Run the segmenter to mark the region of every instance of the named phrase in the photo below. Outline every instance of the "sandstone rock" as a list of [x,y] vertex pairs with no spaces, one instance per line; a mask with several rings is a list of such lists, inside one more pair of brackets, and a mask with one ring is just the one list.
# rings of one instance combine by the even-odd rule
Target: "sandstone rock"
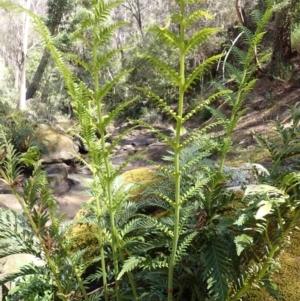
[[[0,280],[8,274],[17,272],[22,266],[32,263],[36,266],[41,266],[45,264],[41,259],[34,256],[35,255],[27,254],[15,254],[0,259]],[[3,294],[7,291],[12,288],[13,284],[13,283],[9,282],[11,283],[7,283],[1,287],[1,284],[0,287],[0,301],[4,300],[3,298]]]
[[45,166],[44,169],[46,171],[47,175],[48,183],[49,181],[48,187],[53,190],[55,195],[61,195],[70,190],[72,183],[68,178],[68,167],[66,164],[62,163],[55,163],[57,164],[53,164]]
[[1,194],[0,197],[0,208],[15,210],[15,211],[20,212],[22,211],[21,205],[19,203],[16,197],[12,194]]
[[56,130],[48,125],[44,124],[38,126],[38,128],[36,132],[37,138],[40,141],[45,144],[48,149],[49,154],[43,154],[41,159],[46,163],[62,162],[75,159],[79,151],[79,147],[77,143],[69,136]]

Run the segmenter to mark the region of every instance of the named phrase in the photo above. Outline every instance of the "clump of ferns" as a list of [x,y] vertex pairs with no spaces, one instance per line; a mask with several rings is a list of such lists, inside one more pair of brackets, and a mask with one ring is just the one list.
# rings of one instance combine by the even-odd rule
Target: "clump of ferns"
[[[0,149],[5,150],[2,154],[1,161],[2,165],[0,169],[1,181],[8,185],[22,208],[22,213],[17,213],[10,210],[0,212],[0,240],[1,258],[14,254],[32,254],[42,262],[42,267],[37,267],[30,265],[25,266],[18,272],[8,275],[0,281],[2,284],[15,280],[20,276],[46,274],[53,280],[53,290],[60,299],[65,300],[72,291],[77,292],[86,296],[86,293],[80,276],[87,264],[82,259],[82,255],[83,251],[72,254],[69,252],[70,246],[64,242],[63,238],[69,225],[67,224],[62,225],[63,216],[57,215],[57,206],[51,191],[47,186],[47,181],[46,174],[42,169],[39,163],[36,162],[35,152],[28,152],[20,155],[6,138],[5,134],[1,131],[1,139],[3,142]],[[33,166],[33,171],[31,176],[27,179],[23,178],[21,163]],[[22,193],[17,188],[22,185]]]
[[[135,99],[123,102],[111,112],[104,114],[104,100],[110,91],[121,79],[129,74],[130,70],[125,70],[114,76],[114,78],[100,85],[100,78],[101,70],[106,67],[107,63],[124,48],[113,49],[105,52],[99,51],[107,44],[114,33],[125,22],[113,23],[108,22],[110,12],[123,2],[119,1],[109,1],[93,0],[89,11],[84,15],[73,36],[74,41],[81,41],[91,50],[92,59],[86,62],[74,55],[66,57],[83,67],[93,78],[93,83],[90,87],[72,74],[65,62],[65,56],[54,46],[53,39],[45,25],[32,12],[28,12],[33,19],[47,47],[64,79],[67,90],[72,100],[72,105],[79,122],[81,130],[79,137],[88,148],[91,161],[82,159],[83,163],[92,171],[94,181],[93,186],[97,217],[97,224],[103,283],[104,299],[109,300],[106,261],[104,246],[105,242],[102,238],[103,231],[101,220],[105,211],[101,208],[102,204],[108,208],[111,240],[110,245],[113,262],[115,296],[117,300],[121,300],[120,289],[120,281],[117,277],[119,273],[119,264],[118,260],[123,254],[120,250],[119,236],[116,221],[116,214],[120,203],[116,204],[113,189],[113,182],[132,158],[127,159],[118,169],[113,169],[110,157],[114,148],[130,129],[123,132],[107,147],[105,141],[105,129],[123,109],[131,104]],[[135,300],[137,298],[135,286],[131,276],[129,275]],[[10,4],[5,4],[8,9]]]
[[[245,51],[234,45],[235,41],[229,50],[223,61],[224,69],[224,76],[226,71],[230,78],[230,82],[234,83],[236,87],[236,92],[227,94],[223,96],[224,102],[230,105],[230,112],[228,117],[224,113],[217,109],[207,106],[207,109],[220,121],[224,128],[224,135],[221,153],[220,172],[223,168],[225,163],[226,156],[232,145],[231,136],[237,125],[241,117],[245,112],[245,108],[242,108],[247,96],[252,90],[256,83],[255,73],[260,66],[269,59],[271,53],[263,53],[262,55],[258,53],[259,47],[265,33],[265,26],[273,14],[273,12],[279,8],[281,4],[274,5],[273,1],[266,0],[266,8],[264,14],[254,10],[252,15],[256,25],[256,29],[253,34],[248,28],[241,26],[241,34],[237,37],[242,37],[244,43],[249,48]],[[227,58],[230,53],[232,53],[235,59],[236,64],[231,64],[227,62]],[[225,89],[224,85],[217,84],[220,89]]]
[[297,165],[299,160],[300,151],[299,150],[299,142],[300,124],[299,126],[300,119],[300,115],[299,102],[293,106],[288,106],[289,116],[291,120],[290,125],[283,125],[278,118],[273,122],[275,129],[275,136],[270,138],[265,136],[258,133],[253,133],[254,137],[260,146],[267,150],[272,161],[271,170],[270,169],[271,179],[275,179],[280,176],[297,169]]

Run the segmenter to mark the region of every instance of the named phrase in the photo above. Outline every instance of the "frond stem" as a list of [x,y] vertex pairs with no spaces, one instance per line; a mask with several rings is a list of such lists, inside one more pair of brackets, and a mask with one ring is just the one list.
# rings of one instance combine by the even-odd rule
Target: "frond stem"
[[49,250],[46,248],[45,243],[43,239],[40,234],[40,232],[37,228],[36,224],[32,218],[30,213],[25,203],[25,202],[19,195],[15,188],[12,188],[12,192],[13,194],[17,199],[22,208],[22,212],[23,211],[33,230],[35,234],[38,239],[39,243],[42,248],[46,258],[48,264],[54,277],[57,286],[60,294],[60,298],[62,298],[62,300],[67,301],[67,298],[65,297],[65,293],[58,274],[57,272],[57,268],[51,257]]
[[184,1],[180,1],[180,7],[181,11],[180,12],[181,16],[180,21],[180,47],[179,51],[180,59],[180,77],[179,92],[178,113],[176,119],[176,126],[175,143],[173,148],[174,152],[174,168],[175,174],[174,178],[175,182],[175,201],[173,205],[174,211],[174,226],[171,257],[169,261],[168,284],[168,301],[173,301],[173,284],[174,270],[176,263],[176,254],[178,246],[180,217],[181,202],[180,198],[181,184],[180,157],[180,136],[181,132],[184,98],[185,74],[185,40],[184,29],[185,31],[184,22]]
[[[97,65],[98,51],[98,43],[96,43],[97,39],[96,37],[97,35],[98,22],[94,20],[93,33],[94,38],[93,49],[93,63],[94,71],[93,69],[94,86],[94,90],[95,100],[97,108],[98,119],[101,124],[102,117],[101,100],[96,98],[99,90],[99,81]],[[96,199],[97,214],[98,222],[98,226],[99,246],[100,250],[101,266],[102,272],[104,295],[105,301],[108,301],[108,291],[107,276],[105,258],[104,251],[104,247],[102,235],[101,218],[101,214],[100,201],[99,196]],[[98,180],[101,176],[101,173],[98,167],[96,172]],[[100,134],[102,134],[100,129],[99,130]],[[104,136],[102,135],[102,141]]]

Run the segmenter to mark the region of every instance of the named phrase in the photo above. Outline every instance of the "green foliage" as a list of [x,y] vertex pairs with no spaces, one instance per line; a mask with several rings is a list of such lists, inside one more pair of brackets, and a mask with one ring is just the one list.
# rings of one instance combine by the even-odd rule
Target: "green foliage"
[[[194,0],[177,0],[178,12],[171,15],[165,27],[154,26],[151,30],[164,50],[139,57],[143,63],[148,62],[177,98],[176,110],[169,105],[169,97],[145,87],[139,89],[151,102],[150,108],[160,109],[174,122],[174,137],[170,138],[155,128],[146,120],[136,121],[137,125],[145,125],[164,141],[171,150],[165,159],[169,164],[161,167],[137,202],[133,195],[134,187],[126,184],[120,173],[127,163],[135,157],[129,159],[117,169],[113,168],[111,158],[113,148],[122,140],[128,130],[116,137],[110,147],[105,147],[106,127],[127,108],[134,104],[135,98],[122,103],[110,111],[104,107],[116,84],[128,77],[131,70],[122,71],[108,80],[101,80],[102,72],[119,51],[106,48],[106,44],[122,24],[108,22],[111,11],[123,2],[94,0],[82,16],[73,37],[75,42],[84,43],[90,54],[87,60],[78,56],[64,54],[54,46],[54,39],[45,25],[37,16],[29,12],[56,64],[71,98],[74,111],[79,121],[80,131],[77,135],[89,149],[90,160],[80,159],[92,171],[91,201],[84,205],[82,217],[76,220],[76,225],[62,224],[63,217],[56,214],[56,203],[47,186],[46,174],[37,163],[33,163],[37,155],[37,148],[32,148],[22,157],[5,136],[1,137],[1,180],[8,184],[22,207],[23,214],[0,210],[0,257],[18,253],[30,253],[43,260],[44,265],[40,268],[28,264],[2,281],[19,279],[15,290],[10,292],[12,298],[18,296],[23,299],[46,300],[49,296],[63,300],[160,300],[179,301],[192,300],[237,301],[254,286],[266,287],[272,295],[278,295],[272,282],[272,274],[278,267],[277,258],[300,217],[300,205],[298,197],[300,175],[295,172],[286,174],[269,185],[248,186],[242,198],[225,188],[226,177],[223,172],[225,158],[230,146],[230,137],[243,113],[242,104],[256,82],[253,76],[257,65],[252,61],[263,35],[263,27],[274,10],[270,0],[266,12],[259,18],[255,34],[243,27],[243,40],[250,48],[245,52],[235,47],[231,49],[240,65],[227,67],[234,73],[233,77],[236,87],[236,93],[224,88],[200,100],[188,111],[184,113],[185,97],[196,81],[223,56],[215,55],[205,60],[190,73],[185,66],[189,55],[221,29],[205,28],[189,34],[190,26],[199,18],[212,16],[202,11],[187,13],[187,7]],[[182,136],[184,127],[192,117],[204,110],[208,110],[213,102],[221,98],[225,98],[232,108],[230,117],[215,110],[209,110],[218,117],[218,121]],[[76,241],[68,236],[77,227],[87,229],[96,243],[95,252],[91,252],[85,247],[75,249]],[[23,194],[19,195],[15,187],[21,183],[20,162],[34,165],[33,175],[25,181]],[[70,59],[83,67],[91,80],[89,84],[71,72],[67,63]],[[221,123],[225,129],[225,138],[219,145],[206,132]],[[296,131],[286,131],[280,128],[284,143],[294,141]],[[210,154],[221,150],[221,163],[218,167],[209,158]],[[5,2],[0,2],[0,6],[23,11],[21,7]],[[96,282],[98,286],[93,292],[87,292],[90,282]],[[160,56],[161,51],[177,59],[171,61]],[[97,268],[86,276],[87,268],[93,263]],[[34,285],[40,279],[43,293]],[[296,111],[291,111],[296,122],[299,116]]]
[[276,176],[281,173],[285,173],[289,171],[289,167],[286,167],[285,163],[289,160],[293,160],[297,165],[299,154],[299,138],[298,138],[300,129],[299,124],[300,119],[299,102],[294,106],[289,106],[288,110],[290,114],[291,122],[292,123],[288,126],[283,125],[278,119],[274,121],[275,130],[276,132],[275,137],[269,138],[257,133],[253,133],[255,138],[258,143],[268,151],[270,156],[272,160],[272,164],[271,175]]
[[[7,210],[0,210],[0,257],[2,258],[14,254],[31,254],[42,263],[42,266],[30,265],[25,265],[17,271],[7,275],[1,279],[1,284],[11,281],[15,282],[16,288],[10,292],[11,300],[15,300],[20,294],[27,300],[45,300],[52,295],[60,295],[61,300],[67,300],[66,296],[81,287],[85,293],[80,276],[83,272],[89,263],[87,262],[83,263],[78,253],[70,254],[69,252],[70,246],[62,238],[65,234],[68,226],[61,226],[62,219],[63,217],[56,214],[56,203],[52,194],[47,185],[46,173],[42,170],[40,165],[35,162],[35,152],[28,153],[22,156],[17,152],[2,132],[1,155],[1,166],[0,170],[2,178],[0,180],[7,184],[11,188],[12,192],[22,207],[22,213],[18,214],[15,212]],[[20,165],[25,160],[28,164],[33,165],[34,169],[32,174],[29,179],[24,179]],[[46,290],[38,289],[33,282],[34,279],[40,279]],[[23,194],[18,193],[17,187],[23,185]],[[28,285],[34,290],[29,290]]]
[[39,141],[35,130],[40,121],[36,120],[35,116],[25,111],[13,110],[9,109],[5,114],[1,115],[2,120],[1,121],[0,128],[5,134],[7,140],[11,141],[15,149],[19,152],[26,152],[30,148],[34,147],[38,149],[40,153],[48,153],[48,149],[43,143]]
[[291,34],[291,38],[292,48],[298,52],[300,52],[300,25],[296,25]]

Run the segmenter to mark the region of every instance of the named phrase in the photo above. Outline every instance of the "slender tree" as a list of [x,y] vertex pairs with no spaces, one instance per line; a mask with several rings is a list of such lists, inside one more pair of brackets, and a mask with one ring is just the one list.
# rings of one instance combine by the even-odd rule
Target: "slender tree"
[[[23,43],[22,47],[21,72],[21,78],[20,87],[19,98],[18,107],[21,111],[22,110],[26,109],[26,76],[27,58],[28,46],[29,26],[29,17],[24,11],[23,16]],[[23,5],[28,11],[31,7],[31,0],[24,0]]]
[[[48,0],[48,13],[47,11],[48,17],[46,23],[49,30],[52,35],[56,35],[58,32],[64,15],[68,9],[70,1],[68,0]],[[50,55],[46,48],[44,49],[42,57],[33,78],[31,82],[28,87],[26,94],[26,99],[34,98],[33,97],[38,88],[45,70],[48,64],[50,59]]]

